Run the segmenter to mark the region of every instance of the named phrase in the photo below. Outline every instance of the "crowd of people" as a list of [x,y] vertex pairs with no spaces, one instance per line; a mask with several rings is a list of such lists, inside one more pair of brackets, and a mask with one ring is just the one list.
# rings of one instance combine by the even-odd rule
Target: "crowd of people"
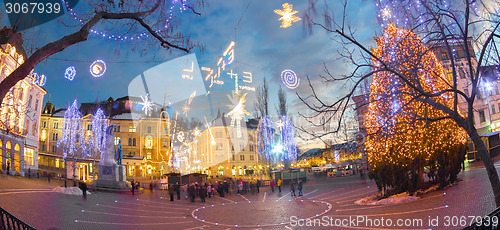
[[[260,189],[263,185],[261,180],[254,179],[250,180],[233,179],[204,183],[200,183],[196,182],[187,184],[181,184],[177,183],[173,184],[168,184],[167,189],[170,197],[170,201],[183,199],[188,199],[193,203],[198,197],[202,202],[206,202],[206,198],[210,198],[216,195],[220,197],[224,197],[227,195],[234,194],[238,195],[243,194],[256,194],[260,193]],[[302,180],[290,183],[290,193],[292,197],[303,195],[302,189],[303,187]],[[271,192],[275,193],[275,186],[280,194],[282,190],[282,179],[275,180],[271,180],[269,184]],[[296,194],[296,189],[297,187],[298,194]]]

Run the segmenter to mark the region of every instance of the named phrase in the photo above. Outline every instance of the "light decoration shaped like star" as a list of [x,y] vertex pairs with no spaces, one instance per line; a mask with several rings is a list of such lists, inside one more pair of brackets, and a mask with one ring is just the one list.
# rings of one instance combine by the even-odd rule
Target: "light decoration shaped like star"
[[384,19],[392,17],[391,16],[391,12],[389,8],[385,8],[382,12],[382,16]]
[[146,115],[149,115],[151,111],[152,111],[154,106],[154,102],[150,100],[149,95],[150,94],[146,94],[146,96],[144,97],[141,96],[141,98],[143,102],[139,102],[140,105],[142,105],[142,111],[144,111]]
[[182,108],[183,113],[187,116],[187,114],[190,110],[190,108],[188,104],[184,104]]
[[196,91],[195,91],[190,95],[190,99],[189,97],[188,101],[186,101],[186,104],[184,104],[182,109],[184,114],[187,116],[187,114],[190,110],[190,107],[189,107],[191,103],[196,95]]
[[195,127],[193,131],[193,135],[198,137],[201,136],[201,131],[197,128],[199,127]]
[[279,27],[286,28],[287,28],[291,26],[292,24],[292,22],[297,22],[301,20],[302,19],[294,15],[299,12],[292,9],[293,5],[288,3],[285,3],[281,6],[283,6],[283,10],[278,9],[274,10],[275,13],[282,16],[281,17],[279,20],[282,21],[282,25]]
[[243,120],[245,115],[250,115],[248,111],[246,111],[244,103],[246,102],[245,96],[246,98],[247,93],[244,93],[241,97],[240,95],[240,91],[238,90],[233,90],[232,96],[231,98],[228,94],[228,97],[232,104],[228,107],[232,110],[227,115],[231,117],[231,126],[236,127],[237,129],[237,136],[241,138],[241,120]]

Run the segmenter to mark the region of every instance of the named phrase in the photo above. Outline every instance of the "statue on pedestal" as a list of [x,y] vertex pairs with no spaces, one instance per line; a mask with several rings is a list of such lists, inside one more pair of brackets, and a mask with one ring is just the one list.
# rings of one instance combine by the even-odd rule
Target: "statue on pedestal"
[[123,151],[122,149],[121,140],[122,139],[118,140],[118,144],[116,148],[116,150],[115,159],[117,160],[117,164],[119,165],[123,165],[122,162],[122,155],[123,157],[122,151]]

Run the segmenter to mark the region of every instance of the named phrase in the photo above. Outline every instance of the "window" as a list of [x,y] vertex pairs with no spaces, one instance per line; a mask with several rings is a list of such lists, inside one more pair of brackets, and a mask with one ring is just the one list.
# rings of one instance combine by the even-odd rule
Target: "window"
[[29,121],[27,121],[25,126],[26,134],[29,134]]
[[245,156],[244,155],[240,155],[240,161],[244,161],[245,160]]
[[459,68],[459,70],[460,74],[459,74],[461,79],[465,79],[466,78],[466,74],[465,73],[464,68]]
[[495,106],[493,103],[491,106],[491,112],[492,114],[496,114],[495,107]]
[[131,146],[132,146],[132,138],[129,138],[128,141],[128,145]]
[[39,100],[37,99],[36,98],[35,105],[35,109],[33,110],[37,111],[38,109]]
[[52,139],[53,141],[57,141],[58,139],[58,133],[53,133],[52,135]]
[[27,165],[33,166],[34,164],[34,149],[29,148],[25,148],[24,156],[24,160]]
[[115,145],[119,145],[117,144],[120,142],[121,138],[119,137],[115,137]]
[[41,141],[45,141],[46,139],[46,131],[44,128],[41,132],[41,136],[40,137]]
[[218,143],[216,146],[216,150],[222,150],[223,148],[223,147],[222,143]]
[[132,142],[133,140],[132,146],[136,146],[136,138],[133,138]]
[[27,104],[27,108],[31,108],[32,96],[33,95],[29,95],[29,98]]
[[233,153],[232,157],[232,161],[235,161],[235,155]]
[[250,161],[254,161],[254,155],[250,155]]
[[53,145],[52,148],[52,152],[55,153],[57,152],[57,146]]
[[150,132],[151,134],[151,127],[149,125],[147,129],[149,134]]
[[61,167],[60,166],[60,162],[59,159],[56,159],[55,166],[57,168]]
[[113,130],[113,132],[120,132],[120,126],[115,126]]
[[164,134],[167,134],[167,128],[165,126],[164,130]]
[[151,153],[147,153],[147,159],[150,160],[151,160]]
[[136,127],[132,126],[129,127],[129,132],[134,133],[136,132]]
[[38,123],[34,122],[32,128],[33,130],[32,131],[33,135],[35,135],[37,131],[37,124]]
[[484,109],[480,110],[479,111],[479,115],[480,123],[482,123],[486,122],[485,113],[484,114]]
[[45,144],[41,144],[41,151],[46,151],[46,147]]
[[167,139],[163,139],[163,147],[167,147],[168,145]]
[[87,129],[88,131],[92,130],[92,124],[87,124]]
[[54,122],[53,128],[56,129],[58,129],[58,123],[56,122]]
[[43,121],[42,123],[42,127],[45,128],[46,128],[46,121]]
[[145,147],[148,149],[152,149],[153,147],[153,141],[151,136],[147,136],[145,142]]

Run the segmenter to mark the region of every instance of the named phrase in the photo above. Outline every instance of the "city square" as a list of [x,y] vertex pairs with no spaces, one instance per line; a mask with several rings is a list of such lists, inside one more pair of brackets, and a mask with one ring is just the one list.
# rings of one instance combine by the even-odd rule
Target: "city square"
[[497,229],[500,216],[500,56],[500,3],[493,0],[412,0],[277,1],[245,0],[232,2],[199,0],[47,0],[40,2],[21,0],[3,0],[0,9],[0,135],[0,229],[411,229]]

